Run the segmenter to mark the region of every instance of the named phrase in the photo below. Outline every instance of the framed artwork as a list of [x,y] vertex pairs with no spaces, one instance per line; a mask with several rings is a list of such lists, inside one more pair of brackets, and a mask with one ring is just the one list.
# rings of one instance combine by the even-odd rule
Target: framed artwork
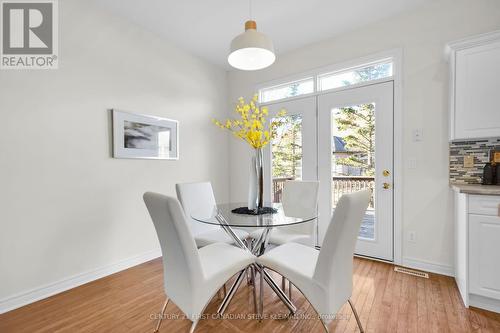
[[112,109],[113,129],[113,158],[120,158],[149,159],[156,159],[177,160],[179,156],[178,140],[179,136],[178,125],[178,121],[154,116],[135,114]]

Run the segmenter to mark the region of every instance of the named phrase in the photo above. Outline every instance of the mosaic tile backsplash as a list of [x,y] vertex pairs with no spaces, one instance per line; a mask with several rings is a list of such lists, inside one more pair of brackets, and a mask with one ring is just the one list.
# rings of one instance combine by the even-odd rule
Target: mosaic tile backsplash
[[[489,154],[491,149],[500,149],[500,138],[493,139],[486,139],[471,141],[459,141],[450,143],[450,183],[471,184],[479,184],[482,182],[483,166],[488,162],[490,157]],[[474,168],[464,168],[464,155],[474,155]]]

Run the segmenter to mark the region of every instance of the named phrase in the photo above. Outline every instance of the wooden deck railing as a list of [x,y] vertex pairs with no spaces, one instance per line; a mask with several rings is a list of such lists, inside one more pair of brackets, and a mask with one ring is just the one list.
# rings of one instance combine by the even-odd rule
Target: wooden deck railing
[[[335,207],[338,201],[343,194],[354,192],[366,189],[373,189],[375,184],[374,177],[347,176],[337,176],[332,178],[332,206]],[[373,197],[372,195],[369,206],[370,208],[374,208]]]
[[281,202],[283,187],[284,183],[288,180],[292,180],[295,178],[291,177],[283,177],[279,178],[273,178],[273,189],[272,187],[273,193],[273,202],[276,203]]
[[[332,177],[332,204],[334,208],[340,198],[343,194],[363,190],[368,188],[373,189],[374,187],[374,177],[343,176]],[[273,178],[273,202],[281,202],[283,186],[287,180],[291,180],[294,178],[288,177],[284,177],[280,178]],[[374,208],[373,197],[370,203],[370,208]]]

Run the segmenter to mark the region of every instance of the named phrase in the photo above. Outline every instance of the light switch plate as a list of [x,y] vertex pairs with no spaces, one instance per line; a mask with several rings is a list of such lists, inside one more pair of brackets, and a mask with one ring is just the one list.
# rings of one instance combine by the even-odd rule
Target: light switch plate
[[464,155],[464,159],[463,166],[466,168],[473,168],[474,166],[474,156],[470,155],[466,155],[465,157]]
[[408,166],[408,169],[417,169],[417,159],[414,157],[410,157],[412,158],[409,158],[407,162]]
[[415,142],[419,142],[423,141],[423,130],[419,128],[413,130],[413,141]]

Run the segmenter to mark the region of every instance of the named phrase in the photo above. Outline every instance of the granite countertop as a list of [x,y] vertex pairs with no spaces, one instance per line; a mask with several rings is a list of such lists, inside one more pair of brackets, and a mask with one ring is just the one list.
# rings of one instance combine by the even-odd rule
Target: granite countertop
[[500,186],[498,185],[492,185],[470,184],[461,184],[451,183],[450,185],[453,189],[458,191],[461,193],[471,194],[486,195],[500,195]]

